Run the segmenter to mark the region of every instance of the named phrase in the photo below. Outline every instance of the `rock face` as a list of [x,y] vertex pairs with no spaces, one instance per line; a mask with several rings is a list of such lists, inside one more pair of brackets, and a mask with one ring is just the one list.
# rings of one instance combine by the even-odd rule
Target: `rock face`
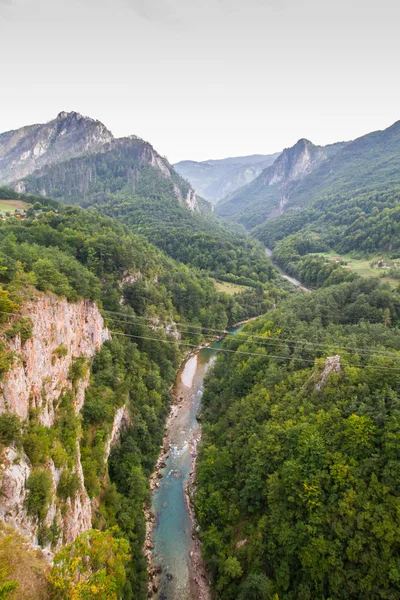
[[325,362],[324,369],[320,377],[320,381],[315,385],[316,390],[320,391],[324,387],[326,383],[327,377],[332,373],[337,373],[341,371],[340,354],[335,356],[326,358]]
[[17,130],[7,132],[0,135],[0,183],[9,183],[27,176],[38,169],[79,155],[88,152],[93,152],[97,150],[104,144],[111,141],[113,137],[112,133],[99,121],[83,116],[76,112],[61,112],[55,119],[45,124],[40,124],[23,127]]
[[111,434],[105,445],[105,462],[107,462],[112,448],[119,440],[122,432],[128,428],[131,422],[131,419],[126,405],[125,405],[118,409],[115,415],[112,429]]
[[[113,192],[122,191],[136,193],[142,197],[151,196],[158,188],[159,194],[168,194],[190,210],[195,211],[199,210],[198,200],[195,193],[189,184],[177,174],[166,158],[161,156],[149,143],[134,135],[127,137],[115,139],[110,131],[100,122],[73,112],[69,113],[61,112],[55,119],[46,124],[32,125],[13,131],[0,134],[0,185],[9,184],[17,191],[56,197],[78,202],[88,199],[92,193],[99,199],[99,189],[110,189],[110,180],[114,181]],[[164,180],[168,180],[167,187]]]
[[293,188],[303,181],[308,181],[308,177],[316,171],[319,167],[343,148],[346,143],[339,143],[323,147],[315,145],[307,139],[300,139],[293,147],[287,148],[277,157],[273,164],[264,169],[253,181],[227,196],[216,205],[216,212],[222,216],[231,217],[247,227],[253,227],[271,217],[281,215],[289,209],[299,209],[298,205],[293,202]]
[[[109,335],[98,309],[94,303],[83,300],[73,304],[55,296],[45,295],[26,305],[24,311],[31,320],[33,327],[31,337],[22,344],[20,334],[7,343],[7,349],[15,354],[14,362],[4,381],[0,383],[0,412],[7,410],[16,414],[24,420],[28,417],[29,408],[40,408],[40,419],[43,425],[50,426],[54,423],[54,415],[55,403],[63,389],[71,389],[72,385],[68,377],[69,371],[74,359],[81,357],[92,358]],[[84,401],[84,394],[88,381],[89,374],[79,382],[75,395],[76,411],[80,410]]]
[[291,148],[284,150],[271,167],[264,170],[261,177],[264,185],[271,185],[280,184],[284,186],[295,180],[299,179],[309,174],[327,158],[323,148],[316,146],[306,139],[301,139]]
[[[39,408],[39,421],[48,428],[54,423],[59,396],[67,389],[72,389],[72,383],[69,378],[69,370],[75,359],[84,357],[90,360],[105,340],[110,337],[97,306],[93,302],[83,301],[72,303],[52,295],[40,295],[25,306],[23,311],[32,320],[32,336],[23,343],[19,334],[7,344],[7,349],[15,353],[15,360],[1,385],[0,412],[8,411],[16,414],[25,421],[31,408]],[[3,448],[0,458],[0,519],[13,526],[34,543],[38,544],[39,522],[27,513],[26,506],[27,491],[26,483],[32,471],[32,465],[23,451],[12,446]],[[59,531],[58,539],[53,550],[66,543],[70,543],[81,533],[91,528],[92,516],[91,502],[85,488],[78,441],[76,446],[75,459],[72,473],[76,474],[79,485],[75,494],[60,503],[56,492],[63,468],[57,468],[49,458],[43,468],[49,473],[52,485],[51,501],[41,528],[57,527]],[[89,370],[73,387],[74,409],[77,414],[82,407],[89,378]],[[123,421],[120,414],[112,434],[115,440],[118,436],[118,429]]]

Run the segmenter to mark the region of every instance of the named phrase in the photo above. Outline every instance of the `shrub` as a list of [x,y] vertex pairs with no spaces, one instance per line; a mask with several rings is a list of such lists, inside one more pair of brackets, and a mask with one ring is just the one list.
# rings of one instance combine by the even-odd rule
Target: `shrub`
[[80,480],[77,474],[70,471],[64,469],[61,475],[59,483],[57,487],[57,493],[58,497],[66,501],[69,497],[73,499],[80,488]]
[[48,507],[51,497],[52,483],[52,479],[49,472],[43,469],[33,470],[27,481],[26,486],[29,492],[26,501],[26,506],[28,513],[32,516],[37,517],[41,521],[44,519],[47,513]]
[[54,593],[54,599],[73,600],[85,600],[89,598],[93,600],[116,600],[121,597],[125,580],[125,565],[129,559],[129,544],[125,539],[114,537],[118,530],[115,528],[104,532],[93,530],[88,531],[82,534],[71,544],[63,549],[55,556],[54,564],[49,576],[49,581]]
[[11,339],[15,337],[19,334],[21,335],[21,339],[22,343],[26,341],[32,337],[32,327],[33,327],[31,319],[23,317],[14,323],[11,328],[7,330],[5,335],[7,339]]
[[19,442],[21,438],[21,430],[20,421],[17,415],[10,413],[4,413],[0,415],[0,442],[7,446],[14,442]]

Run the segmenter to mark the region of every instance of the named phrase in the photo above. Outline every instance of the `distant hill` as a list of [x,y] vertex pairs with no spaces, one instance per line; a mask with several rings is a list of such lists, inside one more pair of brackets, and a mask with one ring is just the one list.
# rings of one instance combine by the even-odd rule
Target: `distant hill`
[[196,192],[213,204],[239,188],[251,182],[267,167],[272,164],[279,155],[279,152],[271,155],[260,155],[258,154],[249,156],[228,158],[219,160],[210,160],[199,162],[187,160],[179,162],[174,165],[175,169],[192,185]]

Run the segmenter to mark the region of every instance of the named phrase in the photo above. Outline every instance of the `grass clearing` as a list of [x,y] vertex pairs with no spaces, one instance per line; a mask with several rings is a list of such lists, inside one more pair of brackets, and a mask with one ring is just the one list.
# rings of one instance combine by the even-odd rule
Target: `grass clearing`
[[14,213],[16,209],[21,210],[25,209],[29,207],[28,203],[20,200],[4,199],[0,199],[0,214],[5,214],[3,213],[9,212]]
[[[372,263],[377,264],[379,260],[385,260],[384,255],[376,255],[372,256],[367,259],[358,259],[354,258],[349,254],[339,254],[332,250],[328,252],[311,253],[333,261],[343,261],[347,263],[343,268],[351,271],[363,277],[380,277],[389,271],[389,268],[375,267],[370,265]],[[396,286],[399,285],[399,281],[388,277],[382,277],[382,281]]]
[[236,284],[229,282],[220,281],[213,278],[211,278],[214,284],[216,291],[220,293],[224,293],[229,295],[240,294],[251,288],[247,286]]

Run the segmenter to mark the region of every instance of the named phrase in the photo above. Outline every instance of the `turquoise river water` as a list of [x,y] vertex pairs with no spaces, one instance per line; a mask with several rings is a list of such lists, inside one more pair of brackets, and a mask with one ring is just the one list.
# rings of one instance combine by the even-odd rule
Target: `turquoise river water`
[[[194,527],[185,496],[185,491],[193,465],[193,457],[200,434],[200,426],[196,418],[200,409],[205,375],[215,360],[218,353],[217,349],[222,342],[218,342],[209,348],[203,349],[186,361],[178,373],[175,389],[178,404],[174,416],[169,419],[166,441],[168,451],[164,461],[166,466],[161,471],[163,477],[159,481],[159,487],[154,490],[152,500],[152,511],[156,519],[152,534],[153,552],[153,564],[162,568],[157,582],[158,592],[154,597],[160,600],[198,600],[202,595],[194,580],[198,578],[197,568],[199,559],[195,541],[192,537]],[[236,333],[240,327],[230,331]]]

